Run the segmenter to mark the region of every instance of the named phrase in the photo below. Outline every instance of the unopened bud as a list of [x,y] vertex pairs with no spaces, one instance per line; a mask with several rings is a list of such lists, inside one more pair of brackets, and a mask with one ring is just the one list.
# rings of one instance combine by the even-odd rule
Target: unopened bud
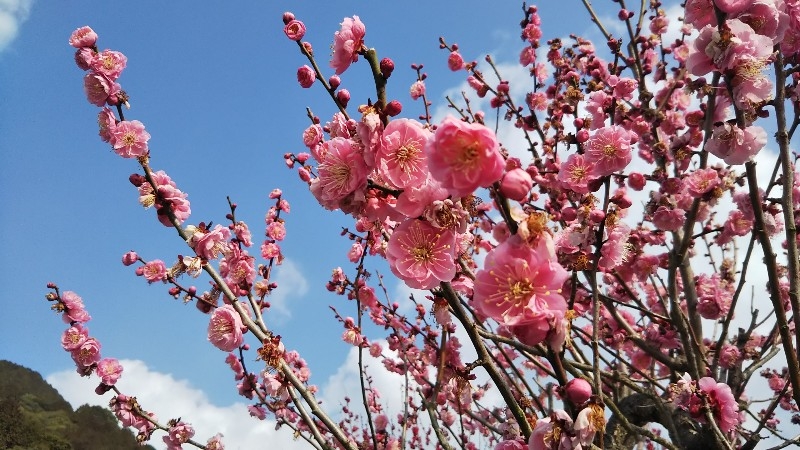
[[382,75],[386,80],[390,77],[394,69],[394,64],[392,60],[388,58],[383,58],[380,62],[380,70]]
[[336,94],[337,99],[342,106],[346,107],[351,97],[349,91],[346,89],[340,89]]
[[402,104],[396,100],[391,100],[384,108],[384,112],[388,117],[393,117],[399,114],[402,110]]
[[329,78],[329,84],[332,89],[337,89],[341,82],[340,76],[334,75]]
[[284,14],[283,12],[283,17],[282,19],[284,24],[288,24],[290,22],[295,19],[295,15],[291,12],[285,12]]
[[137,188],[144,184],[146,180],[145,177],[139,174],[133,174],[129,176],[129,181]]

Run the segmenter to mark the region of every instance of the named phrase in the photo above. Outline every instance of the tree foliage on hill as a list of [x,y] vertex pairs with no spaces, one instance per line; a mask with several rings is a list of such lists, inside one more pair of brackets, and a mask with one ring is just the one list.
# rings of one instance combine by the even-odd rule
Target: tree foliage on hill
[[0,361],[0,448],[16,450],[29,449],[54,450],[99,450],[154,449],[150,446],[140,447],[131,431],[119,428],[116,420],[109,410],[96,406],[83,405],[74,411],[66,400],[36,372],[8,361]]

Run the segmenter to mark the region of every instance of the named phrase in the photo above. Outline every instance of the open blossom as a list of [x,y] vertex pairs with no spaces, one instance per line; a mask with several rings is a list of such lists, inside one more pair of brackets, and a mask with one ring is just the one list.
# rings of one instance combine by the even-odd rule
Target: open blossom
[[84,90],[90,103],[97,106],[103,106],[107,103],[111,104],[116,102],[112,96],[116,96],[119,92],[121,88],[118,84],[108,79],[101,74],[90,73],[84,76]]
[[589,192],[588,183],[598,178],[590,172],[592,172],[592,164],[588,163],[584,155],[578,154],[571,154],[561,167],[558,173],[558,180],[564,189],[568,189],[579,194],[585,194]]
[[63,332],[61,340],[62,347],[67,351],[72,351],[80,347],[89,337],[87,329],[83,327],[80,323],[77,323]]
[[426,91],[426,88],[423,80],[418,80],[411,85],[410,90],[410,94],[412,99],[416,100],[425,95]]
[[389,241],[386,256],[393,273],[405,281],[408,286],[417,289],[430,289],[438,285],[442,281],[450,281],[455,276],[456,266],[454,261],[455,243],[455,235],[453,231],[446,229],[438,229],[426,221],[415,219],[409,219],[398,225],[395,229]]
[[81,345],[81,346],[71,351],[71,355],[73,359],[78,366],[79,371],[84,368],[88,368],[100,360],[100,351],[101,347],[100,342],[94,338],[88,337]]
[[63,309],[64,313],[62,317],[65,323],[75,322],[82,323],[88,322],[91,318],[87,311],[86,311],[81,297],[71,291],[65,291],[61,293],[60,299],[61,301],[60,305]]
[[194,436],[195,432],[192,426],[183,422],[178,422],[169,428],[168,434],[162,438],[167,447],[168,450],[178,450],[182,448],[181,445],[189,441]]
[[721,184],[718,173],[715,169],[709,168],[704,169],[699,169],[693,172],[686,177],[684,185],[690,195],[694,197],[700,197],[714,189]]
[[101,379],[102,383],[108,386],[114,385],[120,377],[123,371],[123,368],[119,361],[113,358],[105,358],[97,362],[96,373]]
[[506,326],[519,326],[514,334],[524,334],[528,345],[535,345],[534,340],[543,341],[551,329],[555,328],[563,318],[567,303],[561,293],[562,284],[570,275],[556,260],[549,235],[544,234],[539,237],[535,247],[528,246],[517,234],[511,237],[487,254],[483,269],[476,274],[473,303],[475,309],[480,313]]
[[95,45],[98,38],[98,36],[94,30],[88,26],[83,26],[83,27],[76,29],[71,35],[69,39],[69,44],[73,47],[78,48],[87,47],[91,47]]
[[328,202],[338,202],[350,194],[366,187],[368,170],[360,151],[352,141],[338,136],[322,144],[327,149],[318,169],[318,176],[321,200]]
[[631,145],[631,136],[629,132],[620,126],[612,125],[597,130],[584,145],[585,151],[585,161],[592,166],[591,174],[598,177],[606,176],[623,169],[632,161]]
[[418,122],[410,119],[398,119],[390,122],[383,131],[377,153],[377,162],[380,174],[388,180],[395,186],[402,189],[413,186],[420,186],[425,183],[428,171],[427,160],[424,151],[425,144],[432,134]]
[[200,227],[190,226],[186,230],[190,235],[188,243],[195,251],[198,256],[209,261],[215,259],[228,248],[227,242],[230,237],[230,230],[226,227],[217,224],[213,230],[208,230],[203,223]]
[[479,187],[487,187],[501,178],[505,166],[505,162],[499,150],[499,144],[494,133],[482,124],[464,122],[449,115],[438,127],[433,138],[429,139],[425,149],[431,174],[453,196],[462,197],[470,194]]
[[137,274],[141,273],[142,276],[150,283],[158,281],[165,281],[168,275],[165,263],[162,261],[157,259],[148,262],[143,266],[137,268]]
[[744,163],[750,160],[766,145],[767,137],[766,131],[761,126],[750,126],[742,129],[733,124],[725,123],[714,127],[712,136],[708,141],[705,148],[711,153],[720,158],[727,164],[735,165]]
[[150,138],[150,134],[146,132],[143,124],[138,120],[118,122],[111,133],[111,138],[110,142],[115,152],[119,155],[125,158],[136,158],[144,156],[148,153],[148,147],[147,143]]
[[109,81],[115,81],[120,75],[126,66],[127,62],[125,55],[120,52],[107,49],[97,54],[93,59],[90,64],[91,69],[100,74],[104,75]]
[[208,328],[208,340],[216,347],[223,351],[230,352],[236,350],[244,341],[242,330],[243,326],[241,318],[232,305],[227,304],[215,309],[211,317]]
[[356,15],[351,18],[345,18],[341,24],[341,29],[335,33],[334,38],[332,58],[330,62],[330,66],[335,69],[337,75],[342,74],[354,62],[358,60],[358,53],[364,45],[364,39],[366,30],[364,25]]
[[303,22],[295,19],[293,19],[286,24],[284,28],[284,32],[288,38],[292,40],[297,41],[301,40],[304,36],[306,32],[306,28]]
[[188,218],[191,213],[190,205],[187,199],[188,195],[177,188],[177,186],[164,171],[152,172],[152,178],[157,188],[157,194],[153,192],[152,186],[147,181],[137,185],[139,192],[139,202],[146,207],[155,206],[157,210],[158,218],[163,225],[169,227],[173,226],[166,212],[170,211],[175,215],[179,223],[183,223]]

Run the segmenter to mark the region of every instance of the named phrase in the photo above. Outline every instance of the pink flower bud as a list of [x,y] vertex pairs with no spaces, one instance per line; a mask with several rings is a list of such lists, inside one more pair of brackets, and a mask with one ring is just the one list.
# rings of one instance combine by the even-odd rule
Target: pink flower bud
[[296,41],[300,41],[304,36],[306,32],[306,28],[303,22],[296,20],[291,20],[284,26],[284,32],[289,39]]
[[138,256],[136,252],[132,251],[125,253],[122,258],[122,261],[125,266],[129,266],[137,262],[138,260]]
[[298,174],[301,180],[305,182],[309,182],[311,179],[310,172],[309,174],[308,170],[303,167],[302,167],[298,169]]
[[316,79],[315,73],[313,69],[307,65],[304,65],[298,68],[297,75],[297,79],[300,84],[302,88],[308,88],[312,86]]
[[506,197],[512,200],[519,201],[523,201],[527,196],[533,185],[532,177],[524,170],[520,168],[517,168],[507,172],[501,181],[500,192]]
[[644,189],[646,182],[646,180],[643,174],[636,172],[631,172],[628,177],[628,186],[637,191],[640,191]]
[[392,60],[388,58],[384,58],[380,61],[380,65],[379,65],[382,76],[386,79],[390,77],[394,69],[394,64]]
[[452,51],[448,58],[448,68],[452,71],[456,72],[464,68],[464,61],[462,56],[456,51]]
[[284,12],[282,18],[284,24],[288,24],[290,22],[295,19],[295,15],[291,12]]
[[337,89],[340,85],[341,81],[339,76],[338,75],[334,75],[329,78],[329,83],[331,88],[333,89]]
[[581,378],[576,378],[569,381],[564,388],[564,397],[566,398],[575,405],[580,405],[588,401],[592,394],[592,388],[589,382]]
[[343,107],[346,107],[351,97],[349,91],[346,89],[340,89],[336,94],[337,100],[341,103]]
[[96,33],[88,26],[84,26],[75,30],[70,37],[69,42],[70,45],[76,48],[89,47],[93,47],[96,43],[98,37]]
[[595,209],[590,212],[589,219],[594,223],[599,223],[605,220],[605,216],[606,216],[604,211],[599,209]]
[[384,113],[390,117],[393,117],[399,114],[402,110],[402,105],[398,100],[393,100],[388,103],[384,109]]

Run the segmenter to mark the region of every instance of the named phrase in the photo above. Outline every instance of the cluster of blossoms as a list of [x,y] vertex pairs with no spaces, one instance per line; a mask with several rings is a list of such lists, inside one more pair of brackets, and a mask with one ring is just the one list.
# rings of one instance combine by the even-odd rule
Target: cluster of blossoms
[[[357,268],[353,277],[337,266],[326,288],[354,302],[357,315],[333,313],[344,328],[342,339],[358,352],[364,417],[346,400],[338,424],[319,409],[307,364],[296,351],[287,351],[263,321],[273,264],[280,264],[289,206],[279,189],[272,191],[261,255],[269,263],[256,266],[250,230],[230,212],[227,226],[202,223],[181,227],[191,214],[187,198],[165,174],[148,168],[147,136],[141,123],[123,120],[121,106],[128,101],[116,81],[125,59],[115,52],[97,52],[92,30],[80,29],[71,39],[79,66],[90,72],[85,83],[90,101],[100,107],[100,134],[122,157],[137,157],[146,174],[130,176],[144,206],[156,206],[160,223],[177,228],[194,254],[168,268],[160,259],[147,262],[130,252],[122,259],[148,281],[171,283],[170,294],[192,300],[209,315],[208,340],[227,355],[240,394],[251,400],[250,414],[262,420],[270,414],[297,434],[326,447],[392,449],[458,445],[473,450],[475,436],[485,436],[496,449],[586,449],[603,440],[607,449],[622,444],[616,440],[628,433],[665,446],[666,438],[643,424],[659,420],[677,448],[697,448],[684,429],[698,427],[721,448],[760,439],[744,422],[749,376],[783,349],[788,368],[763,372],[774,394],[758,425],[776,429],[775,407],[796,412],[800,379],[792,324],[800,319],[797,264],[777,262],[770,240],[784,233],[787,258],[797,260],[798,235],[784,221],[800,221],[800,183],[788,145],[780,142],[783,159],[766,185],[757,179],[754,162],[767,144],[767,130],[755,123],[792,105],[800,111],[797,67],[784,71],[784,57],[794,65],[800,45],[800,2],[792,0],[688,0],[678,39],[667,41],[674,21],[656,0],[639,15],[622,7],[616,16],[629,32],[629,42],[607,35],[608,61],[591,41],[575,36],[544,42],[537,8],[525,7],[519,65],[529,71],[532,83],[521,104],[514,99],[516,83],[503,79],[491,57],[485,58],[498,79],[494,81],[462,56],[463,49],[439,39],[450,71],[464,75],[469,88],[525,138],[502,143],[470,101],[442,120],[432,120],[422,65],[410,65],[418,77],[406,92],[426,110],[418,119],[401,118],[402,103],[387,98],[386,87],[395,64],[366,45],[366,25],[356,16],[345,18],[333,38],[330,76],[324,76],[305,37],[306,25],[289,12],[283,15],[284,32],[309,61],[296,71],[301,87],[323,86],[339,110],[326,122],[310,113],[311,124],[302,132],[303,152],[283,155],[321,207],[351,215],[355,226],[341,233],[353,242],[346,257]],[[764,337],[755,331],[765,323],[754,311],[751,326],[729,335],[754,244],[741,263],[739,237],[757,236],[765,257],[774,328]],[[385,258],[391,273],[410,288],[430,291],[424,300],[411,297],[411,312],[375,294],[367,257]],[[389,372],[405,376],[404,412],[394,417],[385,410],[365,368],[366,352]],[[368,61],[378,95],[352,111],[344,74],[362,58]],[[618,411],[606,422],[605,406],[632,398],[642,401],[639,410],[677,411],[673,416]],[[177,283],[182,273],[198,276],[204,270],[213,278],[211,291],[200,294]],[[194,430],[174,420],[164,441],[171,449],[189,441]],[[246,370],[247,336],[258,338],[263,371]],[[84,321],[80,306],[62,309],[79,326]],[[119,397],[115,411],[137,411],[136,403]],[[366,337],[373,326],[386,331],[385,341]],[[99,365],[89,348],[74,359]],[[498,390],[503,403],[493,404],[490,391]],[[141,423],[139,419],[117,414],[124,423]],[[711,269],[693,263],[704,254]],[[89,339],[78,326],[74,340]],[[768,66],[775,65],[777,83],[770,78]]]

